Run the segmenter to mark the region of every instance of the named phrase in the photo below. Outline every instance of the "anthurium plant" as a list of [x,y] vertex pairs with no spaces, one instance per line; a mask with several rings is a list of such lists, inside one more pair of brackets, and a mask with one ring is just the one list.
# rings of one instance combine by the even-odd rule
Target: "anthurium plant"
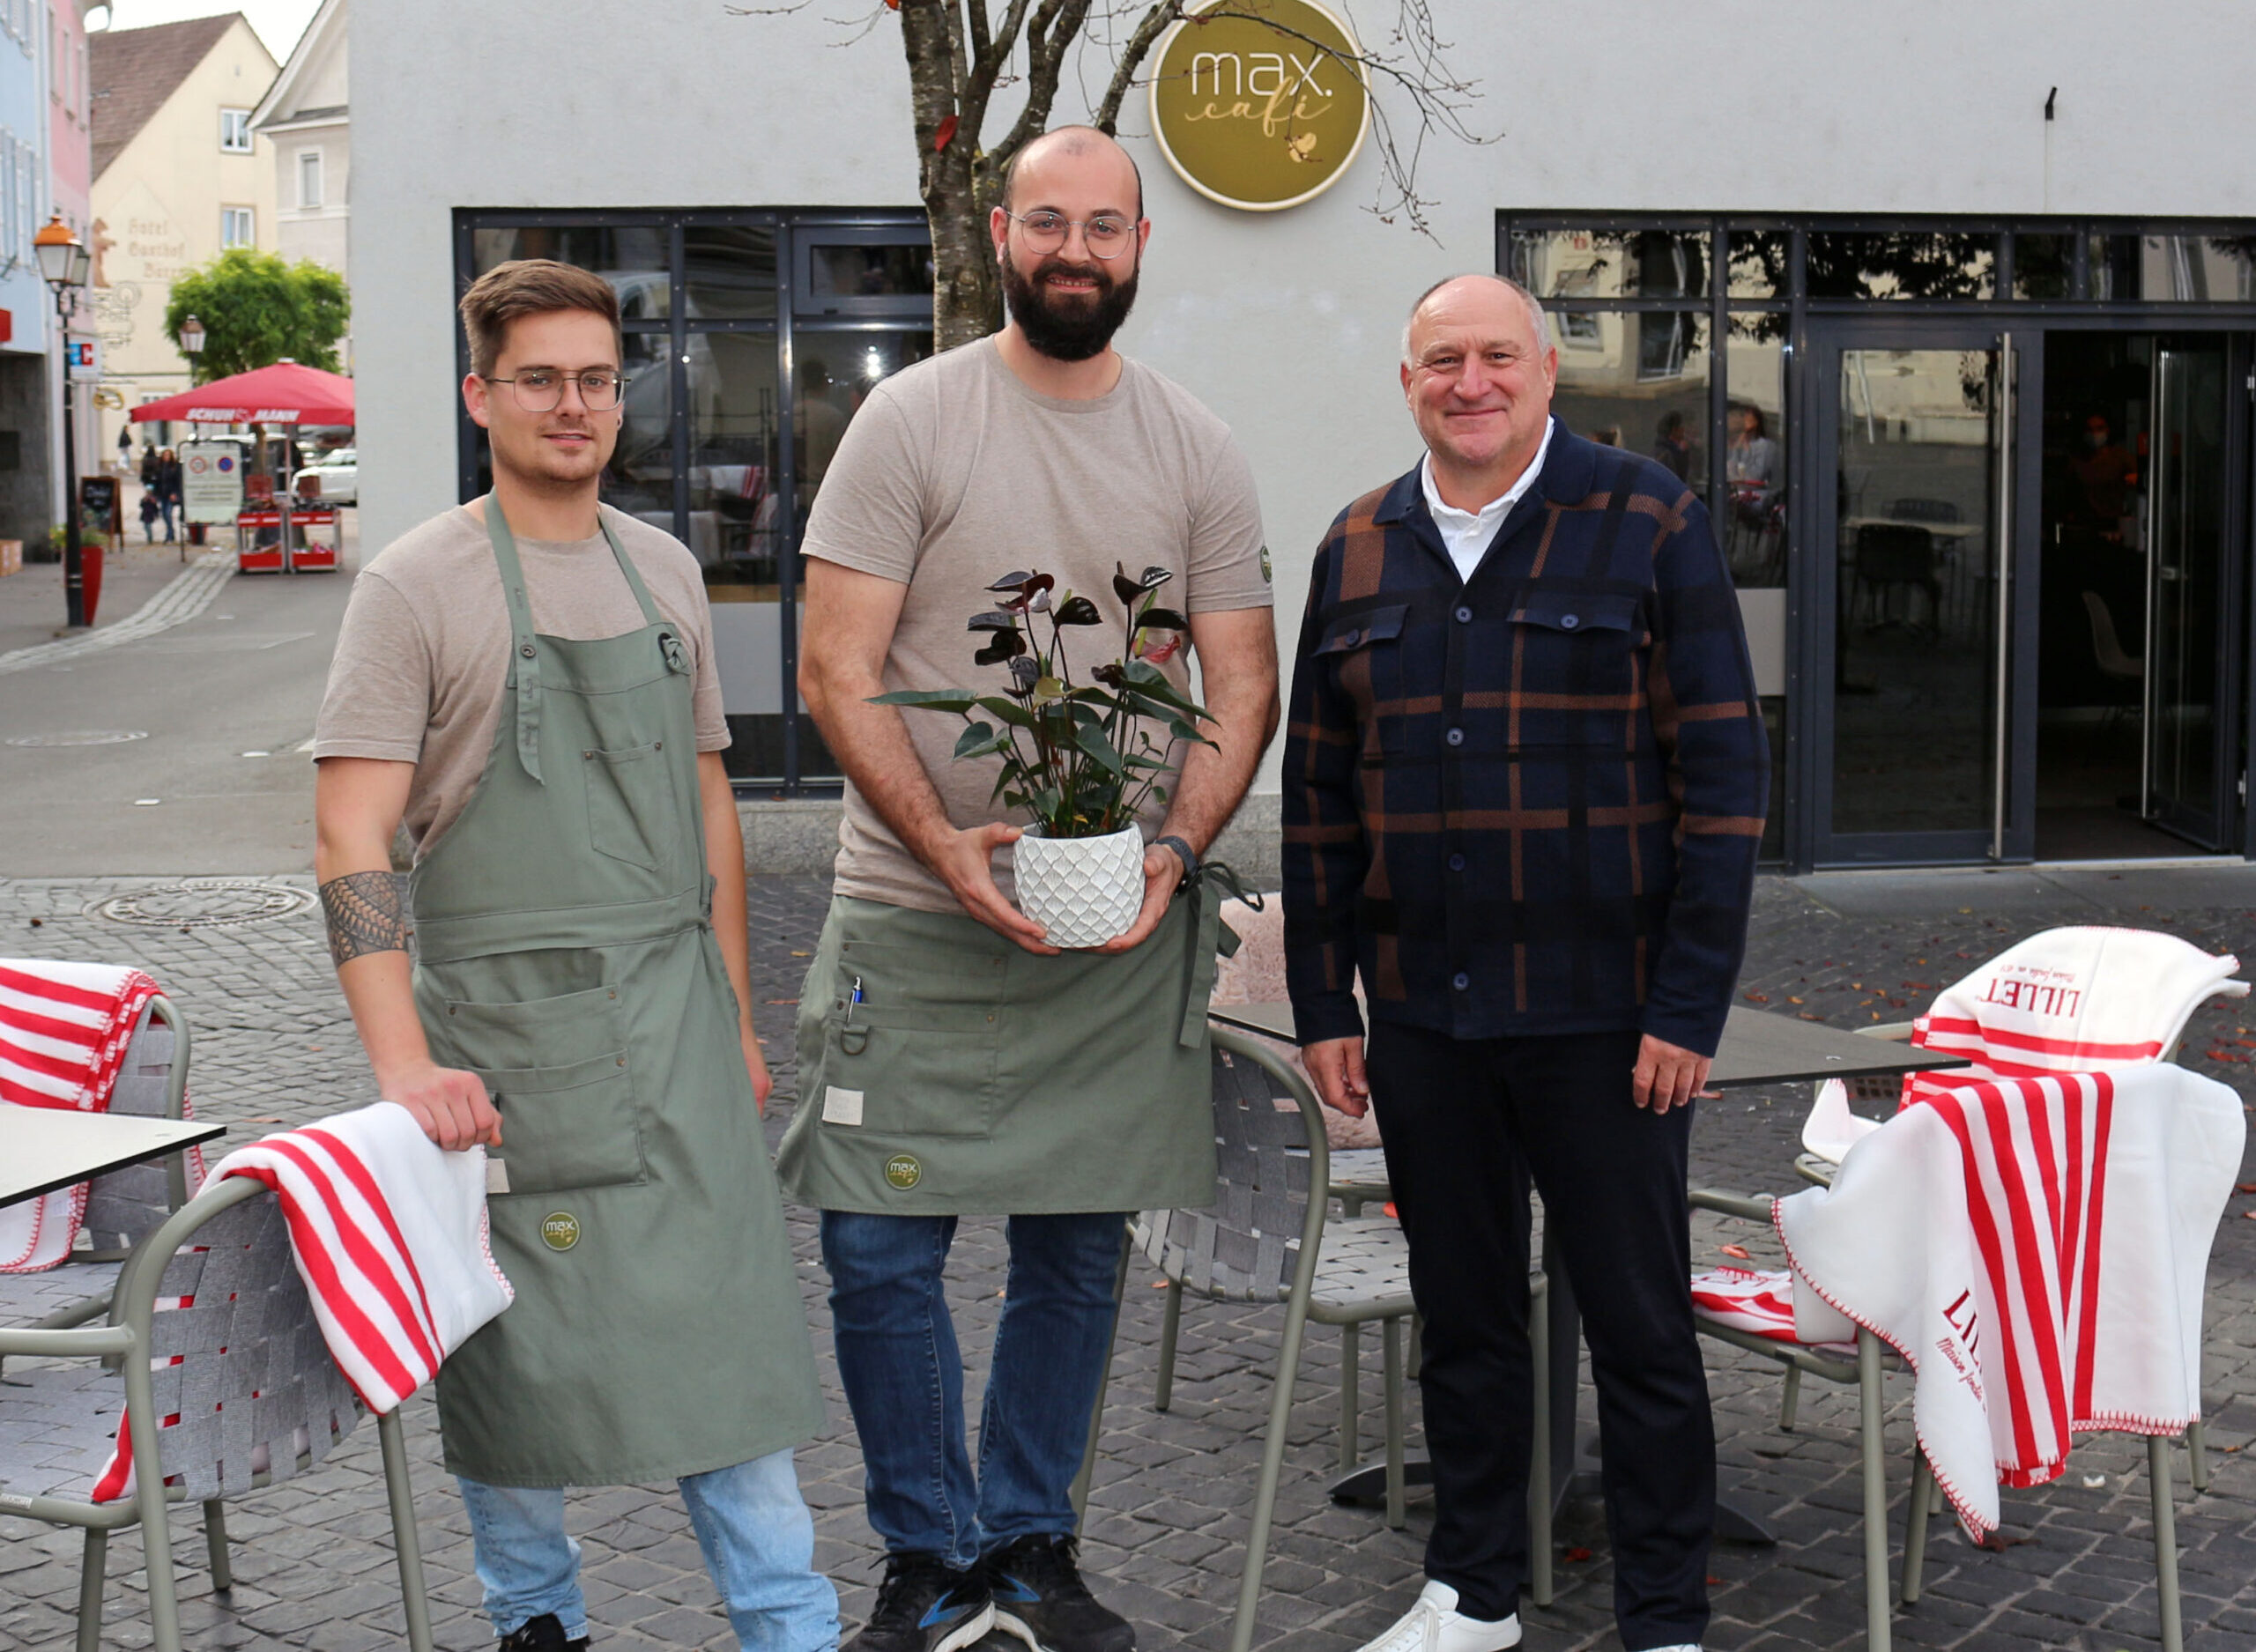
[[1184,632],[1188,622],[1176,611],[1159,605],[1157,592],[1173,575],[1156,565],[1132,577],[1117,562],[1112,586],[1128,611],[1118,656],[1085,665],[1078,680],[1066,649],[1067,633],[1104,625],[1098,605],[1087,596],[1058,589],[1052,574],[1013,571],[986,587],[998,605],[970,617],[967,629],[985,638],[972,657],[975,665],[1003,665],[1007,678],[998,694],[962,689],[902,690],[874,697],[872,703],[954,713],[968,724],[953,752],[958,761],[999,754],[1003,761],[991,795],[1009,808],[1028,810],[1043,837],[1071,839],[1101,837],[1130,826],[1146,801],[1166,802],[1167,752],[1176,740],[1213,745],[1198,726],[1207,713],[1172,684],[1147,655],[1166,656],[1151,635]]

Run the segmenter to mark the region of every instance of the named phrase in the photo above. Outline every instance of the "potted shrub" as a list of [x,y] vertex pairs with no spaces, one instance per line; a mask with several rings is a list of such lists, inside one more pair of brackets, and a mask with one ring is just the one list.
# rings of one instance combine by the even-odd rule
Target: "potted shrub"
[[1144,656],[1147,633],[1184,632],[1188,624],[1179,613],[1158,605],[1157,592],[1172,574],[1156,566],[1132,577],[1117,563],[1113,585],[1128,614],[1119,654],[1075,671],[1065,647],[1068,632],[1105,624],[1097,604],[1087,596],[1057,590],[1053,575],[1014,571],[987,587],[999,605],[970,617],[967,629],[984,639],[973,656],[975,665],[1002,665],[1007,677],[999,693],[983,694],[966,689],[902,690],[874,697],[874,703],[959,714],[968,725],[953,751],[956,760],[1001,758],[992,796],[1031,817],[1013,856],[1019,906],[1061,947],[1098,946],[1128,930],[1142,903],[1144,844],[1136,817],[1147,801],[1166,802],[1167,752],[1176,740],[1214,745],[1197,726],[1206,714]]

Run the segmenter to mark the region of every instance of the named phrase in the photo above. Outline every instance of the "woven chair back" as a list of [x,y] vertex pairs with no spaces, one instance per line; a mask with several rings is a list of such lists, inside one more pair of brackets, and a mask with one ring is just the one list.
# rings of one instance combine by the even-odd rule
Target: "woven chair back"
[[[126,1251],[159,1226],[169,1213],[167,1171],[161,1161],[130,1167],[92,1180],[83,1226],[97,1252]],[[114,1115],[159,1117],[165,1114],[176,1035],[174,1028],[154,1019],[152,1007],[145,1006],[112,1094],[108,1110]]]
[[218,1213],[170,1260],[159,1285],[150,1337],[155,1412],[179,1420],[159,1433],[160,1453],[168,1484],[176,1479],[191,1502],[233,1496],[250,1489],[254,1473],[285,1480],[298,1472],[302,1452],[315,1464],[357,1424],[359,1404],[327,1348],[293,1258],[277,1196],[268,1191]]
[[1250,1302],[1282,1301],[1291,1290],[1311,1191],[1308,1129],[1299,1105],[1279,1079],[1250,1057],[1224,1048],[1218,1042],[1213,1052],[1213,1109],[1218,1165],[1213,1209],[1146,1211],[1137,1217],[1132,1236],[1137,1247],[1169,1278],[1209,1298]]

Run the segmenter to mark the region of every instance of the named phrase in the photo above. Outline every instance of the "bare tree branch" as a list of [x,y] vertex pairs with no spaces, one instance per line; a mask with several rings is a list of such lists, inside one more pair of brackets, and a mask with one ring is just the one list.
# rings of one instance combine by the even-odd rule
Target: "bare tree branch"
[[1118,113],[1127,93],[1137,83],[1137,72],[1161,35],[1183,15],[1184,0],[1161,0],[1147,11],[1121,48],[1118,62],[1096,112],[1094,125],[1108,134],[1116,134]]

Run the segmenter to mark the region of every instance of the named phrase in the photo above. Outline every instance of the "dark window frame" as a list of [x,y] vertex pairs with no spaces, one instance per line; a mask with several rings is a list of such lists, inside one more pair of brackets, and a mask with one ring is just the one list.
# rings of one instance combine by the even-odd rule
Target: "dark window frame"
[[[804,247],[812,242],[929,245],[929,221],[917,209],[718,208],[458,208],[453,213],[454,293],[458,299],[476,276],[476,232],[496,229],[657,229],[666,233],[670,293],[667,317],[631,322],[622,330],[633,335],[667,337],[673,448],[672,531],[688,542],[690,422],[679,413],[686,404],[686,352],[691,334],[765,335],[775,338],[777,354],[776,390],[781,424],[776,482],[791,554],[779,558],[783,775],[736,778],[738,795],[836,796],[843,783],[838,777],[800,777],[801,717],[798,711],[797,548],[805,528],[797,503],[797,434],[789,423],[797,389],[796,359],[798,337],[909,330],[932,324],[930,299],[850,299],[851,313],[797,314],[794,297],[805,285]],[[685,231],[699,227],[767,227],[777,235],[776,316],[693,319],[687,315]],[[457,404],[457,496],[464,503],[478,495],[481,451],[478,431]],[[457,382],[469,372],[468,346],[457,325],[454,336]]]

